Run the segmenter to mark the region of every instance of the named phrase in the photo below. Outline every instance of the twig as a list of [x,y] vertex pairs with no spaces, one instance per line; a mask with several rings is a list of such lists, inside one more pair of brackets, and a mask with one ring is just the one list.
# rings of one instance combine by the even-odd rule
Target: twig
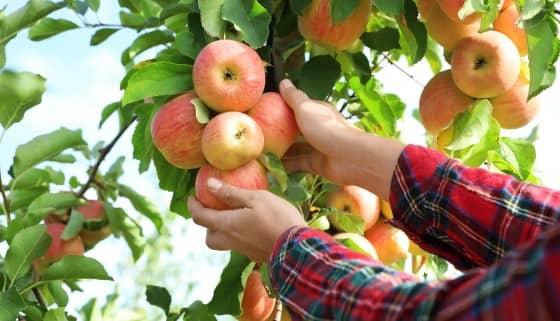
[[38,302],[43,308],[47,308],[46,302],[45,302],[43,297],[42,296],[40,292],[37,288],[33,288],[32,291]]
[[415,80],[414,76],[409,73],[398,65],[389,57],[385,54],[383,54],[384,58],[393,66],[410,78],[420,86],[422,87],[426,86],[420,82],[416,79]]
[[10,208],[10,202],[7,197],[5,192],[4,187],[2,180],[1,173],[0,174],[0,192],[2,196],[3,202],[3,206],[5,211],[6,219],[7,223],[9,224],[11,220],[10,213],[11,213]]
[[136,121],[137,117],[136,116],[131,119],[131,121],[122,128],[117,135],[108,145],[101,149],[99,157],[96,163],[93,167],[90,174],[87,182],[83,185],[81,189],[78,193],[78,198],[82,198],[93,182],[101,164],[104,160],[107,155],[122,136],[127,129]]

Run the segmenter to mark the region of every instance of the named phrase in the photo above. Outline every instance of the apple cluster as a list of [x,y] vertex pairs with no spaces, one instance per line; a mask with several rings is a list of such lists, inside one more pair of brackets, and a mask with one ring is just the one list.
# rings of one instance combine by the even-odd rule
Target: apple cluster
[[91,248],[101,241],[108,237],[112,232],[105,215],[105,210],[103,202],[96,200],[88,200],[85,204],[77,207],[73,210],[80,212],[83,217],[83,225],[77,234],[69,238],[62,237],[67,225],[69,217],[68,212],[71,216],[73,211],[66,211],[61,215],[54,213],[45,218],[46,230],[51,239],[51,243],[46,253],[41,258],[34,260],[33,265],[36,272],[40,274],[46,271],[49,265],[58,261],[67,255],[83,255],[86,250]]
[[[151,127],[151,133],[155,146],[170,163],[179,168],[188,169],[199,169],[195,183],[196,198],[207,207],[220,210],[229,209],[227,205],[215,198],[207,189],[207,180],[212,177],[217,178],[226,183],[246,189],[268,189],[267,171],[256,159],[264,152],[270,152],[281,158],[295,140],[299,132],[293,112],[278,93],[271,92],[263,93],[265,86],[265,70],[263,62],[256,51],[242,42],[231,40],[217,40],[204,47],[195,59],[193,70],[194,92],[183,93],[163,105],[153,117]],[[201,102],[214,112],[207,123],[200,122],[197,117],[197,106]]]
[[[449,127],[455,115],[472,107],[476,99],[489,99],[493,107],[492,114],[502,128],[511,129],[523,127],[535,118],[540,108],[540,102],[537,96],[528,101],[529,85],[529,74],[528,65],[523,57],[527,55],[527,40],[524,30],[517,25],[519,13],[514,3],[510,0],[502,1],[500,11],[491,30],[479,33],[481,18],[479,14],[472,14],[460,19],[459,12],[465,0],[418,0],[420,15],[424,19],[429,35],[445,48],[448,61],[451,66],[450,70],[445,70],[435,75],[424,88],[420,100],[419,109],[422,122],[427,132],[435,137],[443,134],[442,130]],[[439,139],[438,146],[442,149],[450,138]]]

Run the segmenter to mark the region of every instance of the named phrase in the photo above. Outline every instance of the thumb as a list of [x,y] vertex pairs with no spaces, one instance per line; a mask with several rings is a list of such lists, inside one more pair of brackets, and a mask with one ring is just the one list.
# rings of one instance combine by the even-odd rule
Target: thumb
[[292,82],[288,79],[283,79],[280,83],[279,87],[280,93],[286,102],[295,112],[301,108],[304,103],[310,101],[309,97],[302,91],[295,87]]
[[207,186],[209,191],[222,202],[233,208],[243,208],[247,207],[253,198],[255,191],[242,189],[225,183],[215,178],[209,178],[207,182]]

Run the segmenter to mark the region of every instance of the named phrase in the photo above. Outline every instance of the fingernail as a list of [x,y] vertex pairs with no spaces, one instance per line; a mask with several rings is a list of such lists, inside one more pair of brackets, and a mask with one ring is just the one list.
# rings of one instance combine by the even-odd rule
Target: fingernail
[[287,79],[285,79],[280,82],[280,87],[283,89],[287,89],[295,87],[291,80]]
[[213,178],[209,178],[207,182],[207,186],[209,190],[213,192],[217,192],[221,187],[222,186],[222,182],[220,180]]

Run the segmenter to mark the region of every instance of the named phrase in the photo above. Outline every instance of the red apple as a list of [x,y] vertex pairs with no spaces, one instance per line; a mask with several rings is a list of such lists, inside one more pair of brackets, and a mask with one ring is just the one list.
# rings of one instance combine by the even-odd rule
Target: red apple
[[450,125],[453,119],[457,113],[465,111],[474,103],[474,99],[466,95],[458,89],[453,81],[450,70],[445,70],[435,75],[428,83],[425,87],[420,97],[419,110],[421,121],[427,132],[433,135],[437,135],[440,131]]
[[272,92],[264,94],[256,105],[249,111],[248,115],[254,119],[263,131],[264,137],[264,151],[273,153],[280,158],[283,156],[295,140],[299,132],[296,120],[293,111],[286,103],[280,94]]
[[385,222],[380,221],[370,229],[363,234],[371,243],[377,252],[380,261],[388,265],[393,263],[401,259],[405,259],[408,255],[410,241],[407,235],[402,231]]
[[[347,185],[345,186],[341,186],[330,193],[326,203],[327,207],[332,208],[361,217],[364,221],[364,229],[366,230],[373,226],[378,220],[380,212],[380,199],[374,194],[360,187],[352,185]],[[330,216],[330,221],[335,228],[342,229],[337,215]]]
[[111,235],[112,231],[106,219],[105,212],[105,208],[103,202],[96,200],[88,200],[86,205],[80,206],[75,209],[84,216],[85,226],[79,233],[86,248],[90,248],[96,245],[97,243]]
[[433,4],[426,17],[425,26],[430,37],[446,49],[453,50],[460,40],[472,34],[477,33],[480,28],[480,19],[468,24],[465,24],[451,20],[442,10],[437,4]]
[[83,255],[85,250],[80,236],[79,235],[69,240],[63,240],[61,237],[66,225],[61,223],[46,223],[46,230],[51,239],[51,244],[49,248],[42,258],[37,259],[32,263],[38,273],[43,274],[51,263],[58,261],[67,255]]
[[196,57],[193,68],[193,80],[195,91],[200,98],[212,109],[218,112],[231,111],[244,112],[251,108],[259,99],[263,92],[265,85],[265,69],[261,59],[257,52],[250,47],[241,42],[233,40],[220,40],[209,43]]
[[465,0],[437,0],[438,3],[441,9],[447,16],[447,17],[456,22],[467,24],[472,23],[480,19],[480,15],[475,13],[465,17],[463,20],[460,19],[459,14],[459,10],[463,7]]
[[431,8],[436,2],[436,0],[417,0],[417,4],[418,12],[420,16],[421,19],[425,21]]
[[207,164],[201,167],[196,177],[195,184],[195,190],[196,198],[206,207],[221,210],[231,209],[230,207],[219,200],[207,190],[207,182],[209,178],[214,177],[226,183],[240,188],[254,190],[267,190],[268,186],[267,173],[264,167],[256,160],[252,160],[244,165],[230,171],[226,171],[220,170]]
[[493,30],[482,33],[474,34],[460,41],[453,53],[451,60],[452,77],[457,87],[467,95],[478,98],[491,98],[500,95],[512,87],[519,76],[521,63],[519,52],[514,43],[506,36],[499,32]]
[[503,33],[510,38],[517,47],[521,56],[526,56],[528,53],[528,48],[526,34],[524,29],[518,26],[519,18],[519,13],[516,6],[512,4],[500,12],[494,22],[494,30],[498,31]]
[[261,275],[258,270],[253,270],[249,275],[245,287],[241,303],[242,313],[239,317],[239,321],[265,321],[273,312],[275,305],[275,299],[269,296],[266,289],[263,284]]
[[208,162],[218,169],[225,170],[231,170],[257,158],[262,153],[264,144],[264,137],[263,132],[257,123],[252,118],[245,114],[240,112],[225,112],[216,116],[207,124],[202,133],[202,151]]
[[360,0],[352,15],[339,23],[333,24],[331,16],[331,0],[312,0],[310,5],[304,11],[303,15],[298,17],[298,24],[299,30],[303,37],[311,42],[327,47],[343,50],[352,46],[365,30],[371,13],[371,5],[370,0]]
[[175,98],[168,102],[159,109],[152,120],[151,127],[151,134],[155,146],[170,163],[179,168],[188,169],[197,168],[206,162],[202,153],[200,140],[202,133],[203,125],[198,122],[196,118],[195,106],[190,102],[198,97],[193,93],[186,93]]

